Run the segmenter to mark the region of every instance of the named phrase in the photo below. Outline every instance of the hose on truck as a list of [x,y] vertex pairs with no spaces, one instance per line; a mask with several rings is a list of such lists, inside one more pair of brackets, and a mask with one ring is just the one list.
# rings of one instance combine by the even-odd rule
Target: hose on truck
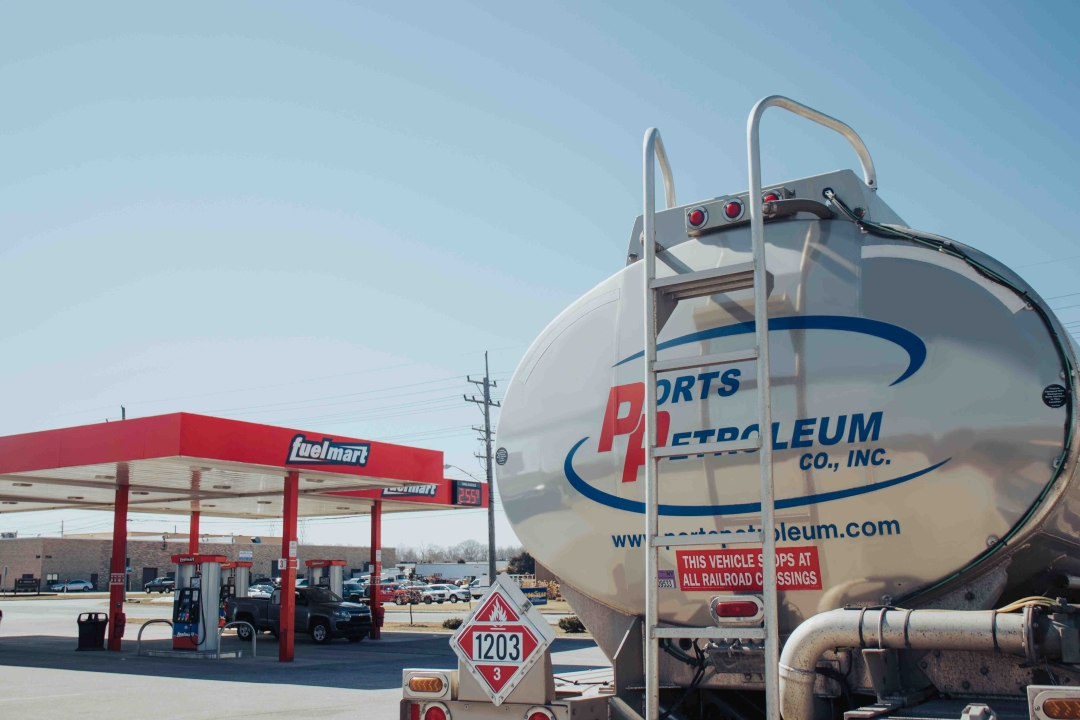
[[933,249],[962,261],[984,277],[1011,290],[1019,296],[1038,314],[1053,342],[1064,370],[1064,380],[1067,385],[1066,402],[1066,434],[1063,453],[1056,465],[1052,477],[1020,519],[999,542],[988,548],[964,567],[929,587],[914,591],[893,601],[897,606],[917,597],[929,593],[942,587],[980,565],[1008,545],[1037,511],[1066,468],[1066,460],[1073,437],[1073,397],[1075,389],[1074,371],[1063,341],[1049,316],[1039,302],[1029,296],[1028,291],[1017,286],[1009,280],[970,256],[952,240],[936,236],[924,235],[908,228],[871,222],[853,211],[838,197],[832,188],[824,188],[822,195],[848,219],[864,232],[883,238],[904,240]]
[[696,668],[694,677],[683,693],[676,702],[659,716],[659,720],[665,720],[680,707],[700,684],[703,680],[707,668],[710,664],[710,660],[698,646],[696,640],[691,644],[696,657],[692,658],[673,645],[669,639],[660,643],[660,648],[673,657]]

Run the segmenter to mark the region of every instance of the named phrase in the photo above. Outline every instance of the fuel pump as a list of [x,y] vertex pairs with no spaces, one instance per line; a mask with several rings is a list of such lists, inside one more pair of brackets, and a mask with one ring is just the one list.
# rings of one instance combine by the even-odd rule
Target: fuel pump
[[174,555],[171,560],[177,565],[174,595],[173,624],[173,648],[213,652],[218,648],[218,623],[221,592],[221,567],[226,560],[224,556],[210,555]]
[[219,627],[223,627],[226,622],[226,603],[231,598],[247,596],[252,562],[238,561],[240,562],[226,562],[221,564],[222,578],[219,594]]
[[306,560],[305,564],[308,569],[309,579],[309,584],[313,586],[320,586],[325,587],[340,597],[343,596],[343,569],[346,564],[346,560]]

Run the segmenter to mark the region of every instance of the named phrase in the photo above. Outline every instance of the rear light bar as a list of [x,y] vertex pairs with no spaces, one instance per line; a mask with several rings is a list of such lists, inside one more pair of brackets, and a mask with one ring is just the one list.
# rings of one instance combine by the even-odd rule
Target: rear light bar
[[[705,233],[720,230],[736,224],[745,224],[749,222],[748,199],[743,195],[712,200],[686,209],[684,216],[686,231],[689,236],[698,236]],[[796,195],[787,187],[764,189],[762,196],[765,203],[791,199]]]
[[755,627],[761,625],[764,617],[764,607],[762,599],[755,595],[721,595],[710,598],[710,611],[715,624],[720,627]]

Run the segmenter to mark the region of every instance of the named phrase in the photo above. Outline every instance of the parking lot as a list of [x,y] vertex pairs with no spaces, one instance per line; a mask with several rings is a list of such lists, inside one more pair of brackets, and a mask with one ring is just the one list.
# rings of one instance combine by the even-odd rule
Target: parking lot
[[[14,717],[32,713],[77,718],[101,717],[106,704],[122,702],[127,714],[139,717],[199,719],[260,716],[298,718],[396,718],[403,667],[455,668],[456,658],[448,645],[446,633],[395,631],[384,632],[382,640],[354,644],[342,641],[319,647],[304,635],[297,636],[295,661],[285,664],[277,662],[277,642],[268,634],[259,635],[257,657],[250,658],[249,645],[228,634],[223,638],[222,651],[244,650],[243,658],[218,661],[137,657],[135,640],[142,620],[168,617],[171,610],[170,597],[133,595],[125,607],[128,623],[123,652],[76,652],[77,617],[80,612],[103,612],[108,599],[95,595],[41,599],[0,600],[3,616],[0,633],[0,715]],[[606,667],[607,661],[591,639],[560,637],[551,648],[556,672],[571,672]],[[169,626],[152,625],[143,632],[143,648],[170,648]],[[414,616],[463,616],[469,608],[417,612]],[[387,605],[388,617],[409,615]]]

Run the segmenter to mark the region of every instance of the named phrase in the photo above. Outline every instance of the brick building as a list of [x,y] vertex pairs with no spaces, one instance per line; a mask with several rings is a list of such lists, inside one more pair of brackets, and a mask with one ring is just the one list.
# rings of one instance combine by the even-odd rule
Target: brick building
[[[90,581],[100,590],[107,590],[112,543],[111,539],[47,538],[0,539],[0,572],[7,566],[8,576],[0,579],[4,589],[12,590],[16,578],[31,577],[40,579],[43,588],[54,582],[78,579]],[[186,537],[163,540],[160,535],[155,539],[129,538],[127,545],[129,573],[128,589],[141,589],[143,583],[153,578],[172,574],[175,569],[170,556],[187,552],[188,542]],[[200,553],[225,556],[229,560],[237,560],[242,549],[253,553],[252,577],[273,577],[279,574],[276,562],[281,555],[280,542],[200,542]],[[308,559],[345,559],[345,577],[366,571],[370,556],[370,547],[301,545],[298,550],[300,576],[304,574],[304,561]],[[394,548],[382,548],[382,567],[393,567],[396,560]]]

